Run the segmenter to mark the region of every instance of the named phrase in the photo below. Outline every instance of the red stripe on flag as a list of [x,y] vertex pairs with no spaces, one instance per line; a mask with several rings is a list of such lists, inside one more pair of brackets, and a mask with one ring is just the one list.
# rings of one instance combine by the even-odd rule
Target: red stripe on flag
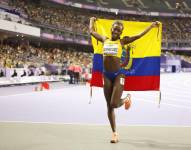
[[102,73],[98,72],[92,72],[92,77],[90,85],[91,86],[103,87],[103,77]]
[[[127,76],[125,79],[124,91],[143,91],[152,90],[156,91],[160,90],[160,76]],[[90,86],[103,87],[103,77],[102,73],[98,72],[94,72],[92,73],[92,77],[91,81]]]
[[138,91],[153,90],[159,90],[160,88],[160,76],[128,76],[125,78],[125,82],[124,91]]

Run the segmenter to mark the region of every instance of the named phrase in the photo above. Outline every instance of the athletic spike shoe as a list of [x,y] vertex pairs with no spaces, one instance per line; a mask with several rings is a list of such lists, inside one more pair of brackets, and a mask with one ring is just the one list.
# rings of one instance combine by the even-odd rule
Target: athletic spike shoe
[[120,136],[116,133],[113,133],[112,138],[110,142],[113,143],[118,143],[119,141],[118,137]]
[[124,100],[124,105],[126,110],[128,110],[130,108],[131,104],[131,95],[129,94],[128,93]]

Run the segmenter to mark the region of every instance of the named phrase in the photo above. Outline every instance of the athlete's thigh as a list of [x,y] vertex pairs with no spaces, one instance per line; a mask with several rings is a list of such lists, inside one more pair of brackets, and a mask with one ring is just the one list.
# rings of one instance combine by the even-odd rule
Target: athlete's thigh
[[111,100],[113,104],[118,104],[118,103],[120,100],[123,92],[124,86],[124,79],[125,81],[124,75],[120,74],[121,75],[118,75],[115,79],[113,86],[113,88]]
[[104,76],[104,88],[103,86],[104,91],[104,95],[106,99],[108,105],[110,105],[112,93],[113,88],[113,84],[111,80]]

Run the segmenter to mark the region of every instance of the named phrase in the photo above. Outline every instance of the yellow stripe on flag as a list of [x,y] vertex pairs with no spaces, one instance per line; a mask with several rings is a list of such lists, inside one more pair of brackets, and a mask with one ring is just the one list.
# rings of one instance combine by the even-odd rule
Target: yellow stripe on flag
[[[160,24],[159,28],[153,28],[145,35],[131,44],[133,47],[133,51],[131,57],[134,58],[140,58],[147,57],[160,56],[161,52],[161,44],[162,28],[162,24]],[[140,22],[126,21],[122,21],[122,22],[124,25],[124,29],[122,34],[121,37],[122,38],[125,36],[134,36],[139,34],[145,30],[145,29],[151,25],[151,23],[147,22]],[[97,32],[101,35],[103,35],[109,38],[111,37],[111,27],[114,20],[98,19],[95,24],[95,28]],[[94,49],[94,54],[102,54],[103,52],[103,45],[102,43],[97,41],[96,39],[92,37],[92,41]]]

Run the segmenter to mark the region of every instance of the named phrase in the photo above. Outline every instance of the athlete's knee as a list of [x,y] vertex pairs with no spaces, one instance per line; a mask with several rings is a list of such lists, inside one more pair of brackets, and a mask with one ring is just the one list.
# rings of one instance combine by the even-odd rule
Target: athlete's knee
[[110,105],[111,108],[117,108],[118,107],[118,103],[114,102],[111,102]]

